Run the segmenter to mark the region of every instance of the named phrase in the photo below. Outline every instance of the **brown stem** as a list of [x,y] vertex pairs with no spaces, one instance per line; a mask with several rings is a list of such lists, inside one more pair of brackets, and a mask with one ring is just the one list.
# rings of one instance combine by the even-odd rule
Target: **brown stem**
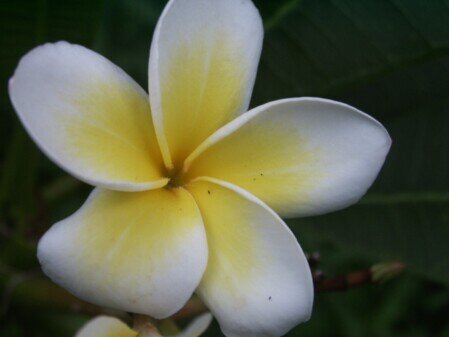
[[362,286],[367,284],[372,283],[372,274],[370,270],[363,270],[349,273],[345,275],[340,276],[330,279],[324,279],[315,281],[315,292],[342,291]]
[[357,271],[351,272],[345,275],[338,276],[334,278],[326,279],[322,274],[318,273],[314,275],[315,291],[320,292],[343,291],[363,286],[369,284],[378,283],[382,283],[403,273],[406,267],[403,263],[395,261],[396,262],[390,262],[378,264],[366,270]]
[[141,315],[136,314],[136,315],[132,316],[134,317],[133,329],[139,333],[139,337],[162,337],[162,335],[161,335],[156,327],[156,321],[150,317],[149,316]]

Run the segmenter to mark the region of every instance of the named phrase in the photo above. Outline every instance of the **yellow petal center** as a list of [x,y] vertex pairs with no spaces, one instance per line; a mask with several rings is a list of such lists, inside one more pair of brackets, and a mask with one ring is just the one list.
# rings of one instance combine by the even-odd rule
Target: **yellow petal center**
[[161,84],[161,90],[162,98],[161,105],[164,116],[164,132],[174,168],[179,167],[191,152],[205,139],[218,129],[229,122],[245,109],[246,99],[246,86],[249,80],[250,73],[243,66],[241,61],[244,57],[233,45],[232,40],[223,32],[219,38],[212,38],[206,33],[193,40],[180,43],[171,51],[167,66],[161,69],[161,76],[164,80]]

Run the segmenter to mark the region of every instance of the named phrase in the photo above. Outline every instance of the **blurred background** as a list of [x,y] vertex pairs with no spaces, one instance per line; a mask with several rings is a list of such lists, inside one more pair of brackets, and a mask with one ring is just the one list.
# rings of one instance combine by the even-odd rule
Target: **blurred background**
[[[319,252],[321,259],[317,272],[328,279],[365,270],[380,262],[399,261],[406,265],[406,272],[388,282],[380,284],[368,283],[355,289],[318,293],[311,321],[291,331],[287,336],[330,337],[449,336],[449,0],[255,0],[265,23],[266,36],[252,106],[276,99],[297,96],[319,96],[346,102],[373,116],[384,124],[391,133],[393,146],[381,175],[363,200],[349,209],[324,216],[288,221],[307,253]],[[80,206],[91,188],[73,179],[49,161],[28,138],[12,109],[7,93],[7,82],[22,55],[39,44],[63,40],[84,45],[102,54],[124,69],[146,89],[149,48],[153,30],[166,0],[0,0],[0,337],[69,337],[99,309],[79,302],[42,276],[35,256],[36,242],[51,224],[69,215]],[[222,336],[215,322],[206,336]]]

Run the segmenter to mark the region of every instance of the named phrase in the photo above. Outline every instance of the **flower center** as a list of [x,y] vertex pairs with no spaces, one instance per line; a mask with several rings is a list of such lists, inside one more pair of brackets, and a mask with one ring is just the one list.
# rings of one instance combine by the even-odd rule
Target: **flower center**
[[182,167],[180,168],[174,168],[170,170],[168,170],[167,169],[166,176],[170,179],[168,185],[167,183],[167,188],[171,189],[173,188],[177,188],[184,185],[185,181],[183,179],[184,177],[183,172],[184,174]]

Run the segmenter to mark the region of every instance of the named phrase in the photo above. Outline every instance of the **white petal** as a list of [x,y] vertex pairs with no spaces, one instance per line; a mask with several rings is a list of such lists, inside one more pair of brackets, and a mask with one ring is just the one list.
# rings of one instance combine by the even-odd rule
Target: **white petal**
[[247,110],[255,78],[262,45],[263,27],[259,13],[250,0],[171,0],[167,5],[158,23],[154,36],[150,54],[149,71],[149,89],[154,122],[164,158],[168,167],[179,167],[194,148],[215,131],[241,113]]
[[292,217],[319,214],[343,208],[358,201],[372,184],[381,168],[391,145],[391,140],[385,128],[374,119],[352,107],[338,102],[315,98],[298,98],[272,102],[254,109],[238,118],[221,129],[208,139],[186,160],[187,180],[202,176],[209,176],[233,183],[247,190],[262,200],[283,217]]
[[63,42],[48,44],[36,48],[23,57],[9,83],[9,93],[13,104],[23,124],[36,143],[54,162],[76,177],[90,184],[125,191],[144,190],[163,186],[168,182],[163,176],[164,167],[153,127],[148,97],[141,87],[120,69],[101,56],[83,47]]
[[127,326],[127,325],[117,318],[105,316],[99,316],[86,323],[77,333],[74,337],[137,337],[138,333]]
[[275,213],[259,200],[247,192],[233,185],[208,178],[201,178],[191,183],[188,189],[196,200],[201,211],[206,228],[209,250],[209,262],[205,273],[197,292],[217,319],[225,335],[229,337],[268,337],[281,336],[296,325],[309,319],[312,309],[314,295],[312,278],[308,263],[296,239],[286,225]]
[[201,215],[191,195],[183,189],[161,189],[135,193],[119,192],[97,189],[91,195],[81,209],[70,217],[54,225],[42,238],[38,247],[38,257],[45,273],[54,281],[82,299],[98,305],[131,312],[144,314],[157,318],[164,318],[177,312],[190,297],[200,281],[207,263],[207,244]]

